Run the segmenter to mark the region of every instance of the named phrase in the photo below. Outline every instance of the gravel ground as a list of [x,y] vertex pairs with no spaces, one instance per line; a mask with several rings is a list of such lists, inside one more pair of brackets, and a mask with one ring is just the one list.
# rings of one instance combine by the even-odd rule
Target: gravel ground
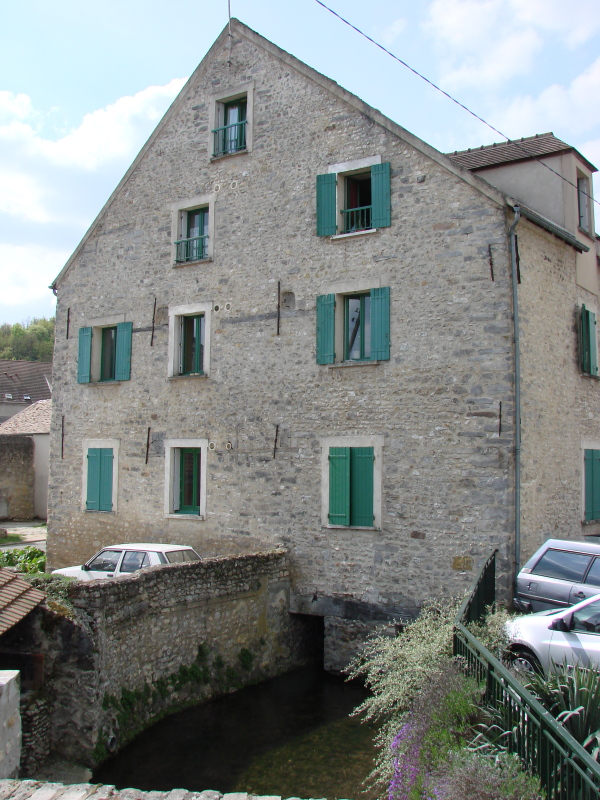
[[47,528],[40,520],[18,521],[0,521],[0,528],[7,530],[8,535],[17,534],[22,537],[22,542],[2,545],[0,540],[0,549],[4,549],[17,548],[31,545],[39,548],[45,551],[46,545]]

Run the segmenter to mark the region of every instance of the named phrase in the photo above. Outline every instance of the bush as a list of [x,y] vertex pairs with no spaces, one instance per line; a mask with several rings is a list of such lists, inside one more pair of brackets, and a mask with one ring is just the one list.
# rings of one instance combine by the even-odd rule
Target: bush
[[44,551],[34,547],[26,547],[21,549],[13,548],[0,551],[0,567],[16,567],[18,571],[27,574],[40,573],[44,573],[46,561],[46,555]]

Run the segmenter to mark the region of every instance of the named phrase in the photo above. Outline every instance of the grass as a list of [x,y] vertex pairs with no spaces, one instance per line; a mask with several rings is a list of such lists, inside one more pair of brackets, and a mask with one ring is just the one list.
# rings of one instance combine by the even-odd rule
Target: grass
[[19,534],[9,534],[5,536],[0,536],[0,547],[7,544],[20,543],[24,541],[22,536]]

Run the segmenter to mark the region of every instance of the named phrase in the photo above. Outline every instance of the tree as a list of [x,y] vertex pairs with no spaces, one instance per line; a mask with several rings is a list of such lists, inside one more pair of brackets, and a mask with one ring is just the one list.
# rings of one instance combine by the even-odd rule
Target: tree
[[48,362],[52,361],[54,341],[55,318],[46,319],[42,317],[11,325],[7,323],[0,324],[0,358],[10,360],[23,360]]

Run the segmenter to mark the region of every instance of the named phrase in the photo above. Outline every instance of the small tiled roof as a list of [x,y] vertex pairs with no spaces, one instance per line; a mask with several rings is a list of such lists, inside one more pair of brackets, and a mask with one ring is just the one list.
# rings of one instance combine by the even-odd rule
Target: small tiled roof
[[10,570],[0,569],[0,634],[4,633],[27,615],[31,610],[45,599],[45,594],[34,588],[26,581]]
[[15,361],[0,359],[0,402],[15,402],[19,403],[49,399],[51,395],[52,362]]
[[554,155],[564,152],[575,152],[584,163],[593,171],[598,170],[572,147],[563,141],[554,136],[553,132],[549,132],[508,142],[494,143],[494,144],[452,153],[447,153],[448,157],[460,165],[470,170],[478,170],[511,162],[534,159],[549,155]]
[[50,430],[50,425],[52,401],[49,399],[39,401],[17,413],[0,425],[0,435],[37,434],[49,434]]

